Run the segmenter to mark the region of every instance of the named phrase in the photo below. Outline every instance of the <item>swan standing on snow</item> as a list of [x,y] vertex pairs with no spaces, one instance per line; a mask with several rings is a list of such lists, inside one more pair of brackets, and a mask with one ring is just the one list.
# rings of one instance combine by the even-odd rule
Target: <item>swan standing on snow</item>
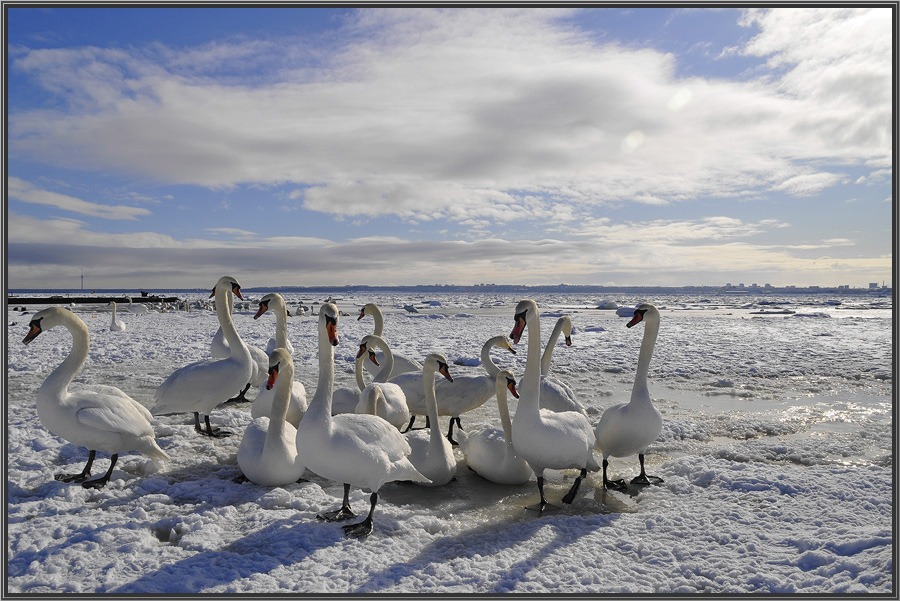
[[[230,432],[211,428],[208,412],[227,399],[231,393],[249,381],[252,369],[250,353],[235,328],[231,316],[229,295],[233,294],[242,299],[239,283],[233,277],[223,276],[217,283],[213,291],[218,321],[231,350],[228,358],[195,362],[176,370],[159,386],[154,395],[155,404],[151,410],[152,415],[160,415],[193,411],[195,419],[195,431],[213,437],[230,436]],[[199,413],[204,413],[206,428],[205,432],[200,426]]]
[[[272,310],[276,317],[276,329],[274,341],[270,339],[270,346],[275,347],[270,351],[269,368],[271,370],[271,353],[278,348],[282,348],[292,355],[292,346],[286,335],[287,330],[286,319],[289,313],[282,297],[275,292],[264,296],[259,302],[259,308],[253,319],[257,319],[268,310]],[[306,387],[300,382],[293,379],[291,388],[290,399],[286,417],[287,421],[296,428],[306,411],[308,406]],[[275,391],[266,385],[261,388],[251,407],[251,417],[255,419],[264,416],[270,416],[273,409]]]
[[580,474],[562,500],[566,505],[573,501],[580,485],[588,470],[595,471],[600,469],[592,453],[595,441],[593,428],[585,416],[573,411],[557,413],[540,408],[540,357],[541,349],[539,312],[535,301],[525,299],[519,302],[515,311],[515,325],[510,337],[517,345],[524,330],[528,327],[528,353],[520,398],[512,426],[513,445],[520,456],[527,461],[536,476],[540,495],[539,512],[548,505],[543,490],[543,474],[545,469],[580,469]]
[[[101,488],[109,481],[120,452],[139,451],[155,461],[168,460],[169,456],[157,445],[151,423],[151,412],[116,387],[102,385],[95,385],[72,392],[68,390],[74,376],[80,371],[88,354],[89,346],[89,334],[85,323],[69,311],[60,307],[51,307],[37,312],[30,323],[29,331],[22,342],[27,345],[43,332],[59,325],[66,327],[72,336],[73,342],[69,355],[46,379],[38,391],[36,405],[38,416],[43,426],[53,434],[75,445],[86,447],[90,451],[86,467],[79,474],[56,474],[54,479],[66,482],[80,482],[84,488]],[[111,453],[110,467],[104,476],[88,481],[97,451]]]
[[[392,371],[387,373],[384,382],[390,378],[406,372],[414,372],[421,373],[422,365],[416,361],[398,354],[394,354],[394,365]],[[360,320],[366,315],[372,315],[375,322],[375,325],[373,334],[377,336],[383,336],[384,317],[380,309],[375,303],[369,303],[361,308],[359,315],[357,319]],[[372,375],[376,375],[384,368],[379,366],[370,358],[366,358],[364,365],[367,371]],[[384,356],[380,354],[376,354],[377,359],[380,363]]]
[[117,320],[117,310],[115,300],[110,302],[112,308],[111,321],[109,328],[110,331],[117,331],[121,332],[126,330],[126,324]]
[[[357,384],[360,389],[358,404],[355,409],[355,413],[366,413],[367,402],[371,389],[375,387],[379,388],[383,396],[383,403],[378,404],[378,415],[399,429],[406,425],[410,415],[406,397],[401,387],[387,381],[387,374],[391,373],[394,359],[390,348],[382,337],[374,335],[365,335],[362,340],[355,367]],[[384,361],[383,368],[375,377],[372,383],[366,386],[363,378],[362,367],[363,361],[367,358],[371,359],[371,345],[381,349]]]
[[[251,385],[261,389],[265,381],[268,367],[268,354],[253,346],[246,345],[252,359],[251,368],[251,377],[242,387],[236,396],[229,398],[224,402],[239,403],[249,402],[245,395]],[[221,326],[219,326],[210,344],[210,353],[213,359],[224,359],[230,357],[231,349]],[[227,302],[229,316],[234,312],[234,296],[229,294]],[[210,298],[216,294],[214,288]]]
[[[464,375],[454,378],[452,382],[444,381],[439,382],[436,387],[438,415],[451,416],[447,437],[453,446],[459,444],[453,438],[453,426],[455,421],[458,428],[462,429],[460,418],[461,414],[478,408],[494,396],[496,378],[500,370],[490,356],[490,351],[495,346],[515,354],[516,352],[505,335],[498,335],[486,341],[481,350],[481,363],[488,375]],[[393,378],[388,381],[400,385],[406,394],[411,417],[406,431],[411,430],[416,415],[427,415],[427,409],[421,383],[422,375],[409,372]],[[431,419],[427,418],[426,428],[431,425]]]
[[309,470],[324,478],[345,484],[341,509],[316,516],[327,521],[343,521],[355,516],[350,507],[349,492],[351,485],[372,491],[368,516],[361,522],[343,526],[344,531],[350,536],[361,537],[369,535],[374,529],[373,517],[378,491],[386,481],[429,481],[409,462],[410,447],[398,430],[380,417],[367,414],[343,414],[332,416],[331,407],[334,382],[334,348],[338,343],[337,327],[338,313],[337,306],[327,302],[319,309],[318,344],[319,368],[318,385],[307,412],[299,427],[296,441],[298,453]]
[[643,321],[645,326],[630,402],[613,406],[604,412],[595,430],[596,440],[596,448],[603,453],[603,482],[605,487],[620,490],[625,488],[624,480],[609,481],[607,477],[608,457],[625,457],[637,453],[640,466],[640,474],[631,481],[632,484],[662,483],[662,479],[655,476],[647,476],[644,466],[644,454],[647,447],[656,440],[662,430],[662,417],[651,401],[647,381],[650,363],[658,334],[660,322],[660,314],[655,306],[645,302],[634,311],[634,316],[626,326],[630,328]]
[[[587,413],[584,407],[577,399],[573,390],[565,383],[549,375],[549,371],[554,348],[561,333],[564,335],[565,345],[571,346],[572,323],[568,316],[562,316],[557,321],[542,355],[541,364],[541,386],[540,407],[546,409],[557,412],[570,411],[576,411],[587,417]],[[525,393],[526,389],[523,384],[521,392]]]
[[296,482],[302,477],[305,467],[299,459],[296,444],[297,428],[286,420],[294,371],[292,356],[283,348],[276,348],[270,355],[269,361],[268,378],[264,388],[275,391],[270,416],[257,417],[246,428],[237,453],[237,462],[244,476],[255,483],[264,486],[281,486]]
[[507,399],[507,391],[515,397],[519,398],[513,373],[508,370],[502,370],[497,374],[495,391],[502,429],[486,428],[467,434],[461,431],[459,445],[468,467],[480,476],[492,482],[508,485],[516,485],[523,484],[529,480],[533,472],[525,460],[518,456],[512,442],[512,428]]
[[420,430],[405,433],[405,437],[412,450],[409,459],[419,472],[432,481],[425,486],[441,486],[450,482],[456,473],[457,463],[451,444],[440,432],[437,419],[438,415],[435,393],[435,378],[437,372],[441,373],[448,382],[453,382],[445,356],[438,353],[432,353],[424,361],[422,382],[431,425],[427,432]]

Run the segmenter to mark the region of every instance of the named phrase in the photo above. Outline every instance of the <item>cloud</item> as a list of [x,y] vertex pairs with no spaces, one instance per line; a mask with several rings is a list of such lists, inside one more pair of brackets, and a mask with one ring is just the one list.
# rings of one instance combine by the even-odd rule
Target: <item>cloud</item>
[[664,205],[706,196],[739,197],[764,189],[806,196],[836,183],[823,161],[889,168],[891,136],[891,33],[878,9],[781,9],[748,11],[745,22],[761,29],[742,52],[768,57],[770,72],[747,82],[676,77],[676,57],[662,52],[595,43],[557,18],[570,11],[430,9],[358,10],[324,54],[302,40],[237,40],[181,50],[158,45],[141,49],[45,49],[16,52],[12,67],[35,78],[57,101],[52,108],[10,113],[10,152],[78,169],[111,170],[171,184],[191,184],[216,189],[242,184],[295,185],[305,208],[344,217],[392,214],[411,220],[577,219],[593,208],[630,202]]
[[9,196],[22,202],[52,206],[63,210],[93,217],[114,220],[134,220],[141,216],[146,216],[152,214],[148,209],[118,205],[102,205],[42,189],[17,177],[8,177],[7,182]]

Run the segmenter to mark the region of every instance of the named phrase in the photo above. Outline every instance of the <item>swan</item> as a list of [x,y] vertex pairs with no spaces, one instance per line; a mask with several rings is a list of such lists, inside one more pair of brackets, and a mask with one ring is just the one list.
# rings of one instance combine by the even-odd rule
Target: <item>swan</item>
[[[347,413],[355,413],[360,400],[360,386],[357,379],[357,384],[355,386],[336,389],[333,391],[332,408],[332,415]],[[361,363],[363,354],[368,352],[370,359],[375,356],[374,352],[368,350],[365,344],[361,344],[356,355],[356,361]],[[361,370],[356,377],[361,377]],[[374,362],[378,359],[372,359]]]
[[[460,415],[480,407],[495,394],[495,381],[500,369],[491,358],[490,351],[494,346],[516,353],[505,334],[493,337],[486,341],[481,350],[482,366],[488,375],[465,375],[454,378],[452,382],[442,380],[436,386],[438,414],[451,416],[447,437],[453,445],[459,444],[453,438],[453,429],[454,421],[461,430]],[[407,432],[411,429],[416,415],[427,415],[427,409],[423,392],[421,372],[416,374],[410,372],[391,378],[389,382],[399,384],[406,394],[411,418],[407,427]],[[426,427],[430,425],[429,417]]]
[[[565,383],[548,375],[554,348],[561,333],[564,335],[565,345],[571,346],[572,323],[570,317],[562,316],[557,320],[543,353],[541,360],[541,381],[540,407],[546,409],[557,412],[570,411],[576,411],[587,417],[587,413],[584,407],[577,399],[573,390]],[[524,384],[521,388],[521,392],[526,392]]]
[[[184,412],[194,412],[196,432],[213,437],[230,436],[230,432],[211,428],[208,412],[227,399],[232,391],[241,387],[251,379],[252,361],[247,347],[235,329],[231,316],[228,296],[233,294],[243,299],[238,281],[229,276],[224,276],[218,280],[214,290],[217,318],[231,349],[229,357],[224,359],[199,361],[185,366],[175,371],[159,386],[154,395],[155,403],[151,410],[152,415],[160,415]],[[206,428],[205,432],[200,428],[199,413],[204,413]]]
[[422,380],[431,426],[427,432],[420,430],[404,433],[405,438],[412,450],[409,459],[419,472],[432,481],[425,486],[441,486],[450,482],[456,473],[457,463],[451,443],[439,432],[437,405],[435,394],[435,378],[437,372],[441,373],[448,382],[453,382],[445,355],[433,353],[424,359]]
[[[259,308],[253,319],[257,319],[267,311],[271,309],[276,315],[276,331],[274,341],[275,348],[284,348],[290,356],[292,352],[290,343],[286,335],[286,318],[289,314],[280,294],[272,293],[264,296],[259,302]],[[300,382],[293,379],[291,388],[290,399],[286,420],[296,428],[303,416],[308,406],[306,387]],[[264,416],[270,416],[273,409],[275,391],[267,386],[261,388],[251,407],[251,417],[255,419]],[[270,351],[269,368],[271,370],[271,354],[274,350]]]
[[[95,385],[74,391],[67,390],[75,375],[80,372],[89,351],[89,332],[83,321],[66,309],[59,307],[50,307],[35,314],[29,325],[29,331],[22,342],[27,345],[43,332],[59,325],[66,327],[72,336],[73,344],[68,356],[46,379],[38,390],[36,404],[38,416],[43,426],[56,436],[76,445],[86,447],[89,451],[88,461],[82,472],[75,474],[56,474],[54,479],[65,482],[80,482],[84,488],[102,488],[110,479],[120,452],[139,451],[155,461],[168,460],[169,456],[156,443],[150,411],[116,387],[102,385]],[[104,476],[87,481],[97,451],[111,453],[110,467]]]
[[597,450],[603,453],[603,482],[605,487],[620,490],[625,488],[624,480],[609,481],[607,477],[608,457],[623,457],[638,454],[641,473],[630,482],[634,484],[662,483],[662,478],[647,475],[644,466],[644,454],[648,446],[656,440],[662,430],[662,417],[651,401],[647,381],[650,364],[659,330],[660,316],[658,309],[650,303],[643,303],[634,312],[634,316],[626,326],[630,328],[643,321],[645,326],[630,402],[609,407],[603,414],[595,430]]
[[129,302],[127,310],[132,313],[137,314],[145,314],[149,312],[148,308],[142,304],[134,305],[132,297],[128,296],[125,298]]
[[[394,354],[394,366],[391,372],[387,374],[385,381],[391,377],[407,372],[414,372],[421,373],[422,365],[416,361],[398,354]],[[377,336],[383,336],[384,317],[380,309],[375,303],[369,303],[362,307],[357,320],[361,320],[366,315],[372,315],[375,322],[375,326],[373,334]],[[382,369],[371,358],[367,358],[364,364],[367,371],[374,376]],[[378,361],[382,361],[384,355],[376,354]]]
[[126,330],[126,324],[123,322],[117,320],[117,310],[115,300],[110,302],[112,308],[111,321],[109,328],[110,331],[117,331],[121,332]]
[[593,455],[595,440],[593,428],[585,416],[573,411],[555,412],[540,408],[540,355],[541,351],[539,309],[534,301],[526,299],[518,303],[515,312],[515,326],[510,336],[517,345],[524,330],[528,327],[528,352],[520,397],[512,426],[513,444],[517,452],[531,467],[536,477],[540,495],[539,512],[548,505],[543,490],[543,474],[545,469],[580,469],[580,474],[562,500],[566,505],[573,501],[580,485],[588,470],[597,472],[600,468]]
[[237,462],[244,476],[255,483],[264,486],[280,486],[297,482],[302,477],[305,467],[299,459],[296,444],[297,428],[286,420],[290,398],[294,370],[292,356],[283,348],[277,348],[270,354],[268,376],[265,388],[274,391],[274,398],[271,407],[271,415],[255,418],[246,428],[237,453]]
[[[372,387],[380,388],[385,402],[378,404],[379,413],[377,414],[399,429],[408,423],[410,414],[405,394],[400,386],[386,381],[387,374],[391,373],[393,362],[393,355],[387,343],[380,336],[372,335],[365,335],[362,340],[356,362],[355,369],[357,383],[360,390],[358,403],[355,409],[355,413],[367,413],[366,408],[368,396]],[[369,385],[365,385],[363,378],[362,367],[363,362],[367,357],[371,360],[372,354],[364,351],[371,351],[370,346],[380,347],[384,359],[383,368]]]
[[[244,384],[240,391],[236,396],[229,398],[224,402],[238,403],[249,402],[245,395],[251,385],[261,389],[265,381],[268,367],[268,354],[255,346],[247,345],[252,360],[251,369],[251,376],[248,382]],[[231,349],[220,324],[211,342],[210,353],[214,359],[224,359],[230,357]],[[227,304],[229,315],[233,314],[234,306],[234,296],[229,294]],[[214,288],[210,298],[216,294]]]
[[338,344],[337,322],[338,310],[334,304],[326,303],[320,307],[318,323],[318,353],[319,367],[318,384],[308,410],[298,429],[296,441],[297,450],[308,470],[320,476],[345,485],[341,509],[316,516],[326,521],[342,521],[354,517],[349,501],[349,492],[351,485],[371,490],[369,513],[363,521],[343,526],[345,533],[350,536],[365,537],[374,530],[373,516],[380,488],[386,481],[402,481],[429,482],[408,460],[411,449],[402,434],[382,418],[368,414],[343,414],[332,416],[331,406],[334,381],[334,346]]
[[507,391],[517,399],[519,395],[513,373],[508,370],[502,370],[497,374],[495,391],[502,429],[486,428],[468,434],[460,432],[459,447],[464,455],[467,466],[480,476],[492,482],[508,485],[517,485],[526,483],[532,475],[532,471],[527,462],[517,454],[513,445],[511,432],[512,426],[508,410]]

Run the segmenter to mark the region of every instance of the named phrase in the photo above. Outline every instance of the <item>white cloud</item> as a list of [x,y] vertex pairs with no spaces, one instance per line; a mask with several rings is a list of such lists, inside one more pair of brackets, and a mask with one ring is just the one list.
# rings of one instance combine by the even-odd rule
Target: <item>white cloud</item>
[[150,211],[142,208],[117,205],[104,205],[87,201],[70,196],[38,188],[33,184],[16,177],[7,177],[8,193],[11,198],[27,203],[51,206],[67,211],[93,217],[114,220],[134,220],[141,216],[151,215]]
[[[18,52],[12,62],[69,104],[64,108],[10,113],[10,151],[75,168],[115,170],[161,181],[221,188],[243,183],[312,185],[292,192],[311,210],[352,217],[391,214],[414,220],[577,219],[585,208],[632,201],[661,205],[705,196],[736,197],[767,189],[805,196],[834,184],[834,175],[810,162],[868,163],[881,169],[890,165],[891,86],[890,33],[880,13],[861,9],[782,9],[750,11],[746,19],[762,29],[743,52],[767,56],[776,75],[748,82],[676,78],[673,55],[592,43],[574,31],[557,26],[555,10],[469,9],[360,10],[344,32],[356,35],[328,57],[313,53],[308,44],[291,40],[223,42],[181,51],[160,46],[141,50],[65,49]],[[224,65],[237,62],[256,70],[276,47],[302,64],[294,70],[284,58],[273,61],[282,69],[241,80],[234,72],[215,80]]]

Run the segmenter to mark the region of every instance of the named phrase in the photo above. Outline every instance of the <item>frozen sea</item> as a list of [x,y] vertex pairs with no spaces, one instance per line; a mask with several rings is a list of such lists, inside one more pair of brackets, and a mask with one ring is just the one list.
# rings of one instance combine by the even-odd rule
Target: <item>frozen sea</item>
[[[250,417],[250,404],[229,404],[212,412],[212,424],[234,430],[234,437],[213,440],[195,435],[190,414],[156,417],[157,439],[173,460],[157,466],[140,453],[122,454],[109,484],[99,491],[55,481],[54,473],[81,471],[88,452],[48,433],[34,411],[37,388],[71,349],[71,337],[63,327],[47,331],[28,346],[22,345],[30,316],[7,306],[7,547],[6,593],[172,594],[323,593],[526,593],[637,594],[838,593],[895,595],[892,298],[857,295],[716,295],[705,297],[659,292],[644,295],[528,294],[540,304],[544,342],[559,315],[571,315],[575,329],[571,346],[555,346],[551,373],[570,384],[596,424],[606,407],[628,400],[644,327],[628,329],[616,310],[595,308],[608,301],[626,309],[646,300],[660,307],[662,327],[650,369],[650,391],[664,419],[662,434],[647,452],[647,472],[663,477],[663,484],[616,492],[603,490],[599,473],[589,474],[573,504],[539,514],[524,508],[538,500],[536,483],[508,487],[489,483],[465,468],[460,452],[456,480],[438,489],[393,482],[381,488],[374,533],[364,541],[345,537],[339,525],[317,521],[315,513],[339,506],[343,486],[306,472],[307,482],[272,488],[237,482],[236,450]],[[339,322],[336,387],[352,386],[356,343],[373,329],[372,317],[356,318],[363,303],[378,302],[385,314],[384,335],[396,353],[420,359],[435,350],[448,356],[453,374],[482,373],[478,355],[485,340],[512,331],[514,307],[521,294],[383,292],[332,294],[344,315]],[[73,384],[113,384],[149,408],[156,387],[177,367],[209,357],[209,343],[217,328],[215,313],[207,309],[118,314],[128,330],[111,333],[109,309],[87,304],[72,307],[92,333],[89,359]],[[312,396],[317,382],[316,317],[298,314],[288,320],[297,375]],[[244,288],[250,303],[234,309],[235,326],[246,342],[264,349],[275,328],[271,312],[254,321],[257,300],[269,291]],[[463,428],[500,427],[494,400],[462,416]],[[576,473],[550,470],[545,477],[548,500],[557,503]],[[494,361],[521,377],[526,359],[526,339],[513,354],[494,350]],[[283,293],[291,310],[301,302],[313,309],[329,295],[309,290]],[[611,461],[611,476],[631,478],[639,472],[636,456]],[[353,488],[350,499],[358,514],[368,509],[368,493]],[[171,294],[193,302],[209,294],[176,291]],[[107,470],[107,456],[99,453],[93,474]]]

